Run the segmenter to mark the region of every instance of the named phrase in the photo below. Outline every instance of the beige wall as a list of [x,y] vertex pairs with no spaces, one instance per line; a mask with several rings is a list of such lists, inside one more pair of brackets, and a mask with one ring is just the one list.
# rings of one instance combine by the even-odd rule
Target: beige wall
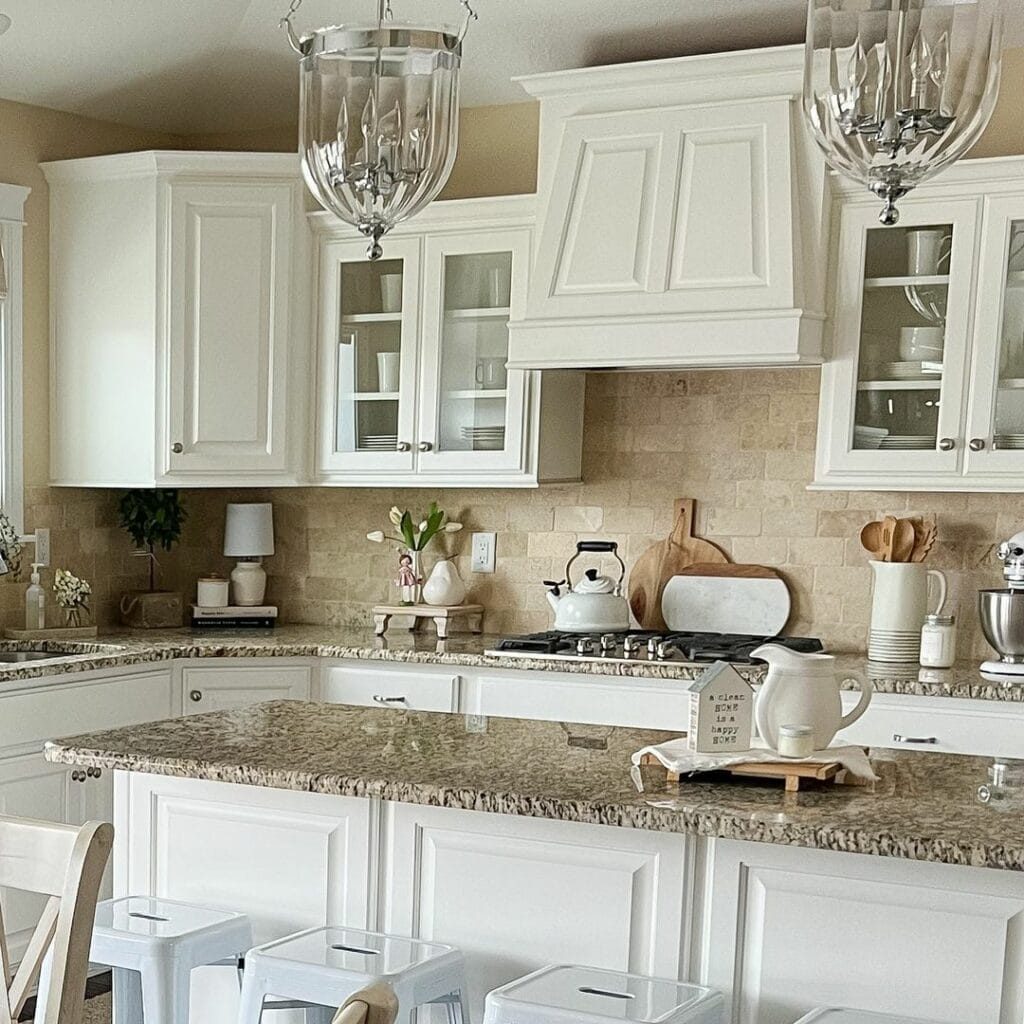
[[[952,570],[958,595],[970,595],[979,580],[995,578],[985,556],[991,538],[1020,524],[1014,496],[808,493],[817,395],[816,371],[733,372],[688,374],[591,374],[588,379],[584,483],[535,491],[442,491],[436,496],[472,527],[498,531],[499,572],[492,578],[474,577],[474,594],[490,605],[489,626],[502,630],[543,628],[548,622],[539,579],[559,570],[576,537],[600,533],[620,538],[630,559],[669,528],[672,498],[691,495],[700,501],[701,529],[738,559],[779,565],[794,588],[798,607],[793,627],[813,631],[845,647],[861,643],[866,613],[866,569],[853,537],[863,520],[885,510],[936,513],[942,539],[935,562]],[[47,403],[47,200],[38,161],[153,146],[206,149],[291,150],[297,145],[293,128],[180,139],[138,132],[40,109],[0,102],[0,179],[32,186],[26,237],[25,390],[29,524],[53,527],[55,560],[93,579],[99,620],[113,621],[117,594],[143,574],[116,522],[116,493],[46,489]],[[278,509],[279,554],[270,562],[273,594],[290,620],[366,623],[368,607],[388,594],[392,555],[364,542],[363,533],[379,526],[390,503],[417,506],[435,495],[421,491],[296,489],[268,492]],[[459,158],[444,196],[451,198],[529,192],[535,188],[538,107],[526,104],[463,111]],[[165,560],[168,581],[190,592],[197,573],[228,566],[218,552],[224,505],[232,493],[188,492],[191,514],[183,547]],[[1000,103],[975,155],[1024,154],[1024,49],[1008,52]],[[0,623],[19,620],[23,584],[0,584]],[[981,647],[973,631],[968,645]]]

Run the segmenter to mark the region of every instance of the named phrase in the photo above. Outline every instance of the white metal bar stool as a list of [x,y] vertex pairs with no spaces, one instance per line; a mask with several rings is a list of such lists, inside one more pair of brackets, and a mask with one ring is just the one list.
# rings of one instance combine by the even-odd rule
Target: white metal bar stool
[[[114,1024],[187,1024],[189,1016],[190,979],[193,968],[229,961],[235,964],[252,942],[251,924],[245,915],[158,898],[135,896],[104,901],[97,908],[89,958],[92,964],[113,968]],[[41,1020],[37,1006],[36,1021]]]
[[846,1008],[818,1008],[800,1019],[796,1024],[929,1024],[929,1022],[916,1018],[912,1018],[900,1015],[893,1015]]
[[[355,992],[382,981],[395,992],[402,1015],[408,1015],[414,1008],[430,1004],[445,1004],[450,1021],[469,1024],[464,963],[461,951],[446,945],[349,928],[329,927],[311,929],[254,948],[246,954],[238,1024],[259,1024],[265,1001],[271,996],[305,1006],[331,1008],[329,1016]],[[267,1009],[273,1008],[276,1002],[268,1002]]]
[[671,1024],[726,1024],[724,996],[715,990],[674,981],[580,966],[557,965],[546,967],[492,991],[486,997],[484,1024],[606,1024],[609,1020]]

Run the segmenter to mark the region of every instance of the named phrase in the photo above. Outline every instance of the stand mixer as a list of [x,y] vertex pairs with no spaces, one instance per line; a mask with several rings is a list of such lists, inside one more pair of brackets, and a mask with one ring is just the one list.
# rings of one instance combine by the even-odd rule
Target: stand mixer
[[979,616],[985,638],[999,655],[999,659],[984,662],[981,667],[982,674],[987,676],[1018,677],[1024,682],[1024,530],[998,545],[997,556],[1003,564],[1003,576],[1007,584],[1005,589],[989,589],[979,591]]

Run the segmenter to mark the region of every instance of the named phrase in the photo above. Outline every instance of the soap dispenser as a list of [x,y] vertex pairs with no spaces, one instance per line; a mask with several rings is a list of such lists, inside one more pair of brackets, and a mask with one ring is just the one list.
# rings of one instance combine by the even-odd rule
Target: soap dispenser
[[42,630],[45,625],[45,612],[46,592],[40,583],[40,563],[32,563],[32,571],[25,597],[25,629],[30,630]]

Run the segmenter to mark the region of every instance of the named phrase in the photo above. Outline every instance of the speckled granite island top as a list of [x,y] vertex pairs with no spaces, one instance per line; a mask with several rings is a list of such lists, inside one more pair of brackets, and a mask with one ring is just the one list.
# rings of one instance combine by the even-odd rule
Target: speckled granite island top
[[873,760],[881,780],[872,787],[832,787],[791,794],[760,783],[726,781],[668,784],[661,768],[646,768],[637,773],[643,792],[631,777],[630,754],[648,744],[668,738],[668,733],[507,719],[488,719],[486,732],[470,732],[462,715],[368,709],[294,701],[276,701],[241,710],[224,711],[90,734],[47,743],[46,758],[54,762],[338,795],[736,839],[982,867],[1024,870],[1024,816],[997,811],[976,801],[976,787],[986,779],[986,759],[959,756],[882,751]]
[[[490,635],[457,635],[440,642],[428,631],[413,633],[396,631],[381,639],[374,636],[369,628],[365,630],[295,624],[264,631],[165,630],[111,631],[92,641],[67,642],[63,641],[26,642],[0,641],[0,649],[53,649],[54,659],[18,664],[0,664],[0,693],[10,683],[68,673],[159,662],[183,658],[319,657],[497,670],[547,671],[640,679],[690,680],[699,675],[703,668],[677,663],[630,664],[617,661],[583,661],[491,656],[486,654],[501,638]],[[1018,681],[992,681],[981,678],[976,661],[965,661],[948,670],[929,670],[916,667],[870,665],[859,655],[840,655],[839,666],[846,671],[866,671],[873,680],[876,692],[1024,702],[1024,686]],[[755,681],[763,675],[763,666],[740,666],[740,672]]]

